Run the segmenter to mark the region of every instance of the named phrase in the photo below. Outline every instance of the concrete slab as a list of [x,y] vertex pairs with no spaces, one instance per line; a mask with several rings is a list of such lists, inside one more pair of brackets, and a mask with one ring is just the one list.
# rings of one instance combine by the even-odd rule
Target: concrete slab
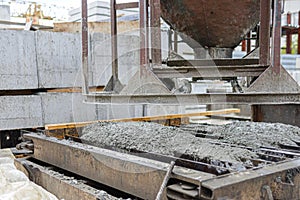
[[42,110],[41,103],[41,98],[38,96],[31,95],[27,96],[0,96],[0,130],[8,130],[24,128],[41,127],[43,126]]
[[77,122],[92,121],[97,119],[96,110],[96,105],[90,104],[83,104],[83,97],[81,93],[39,93],[42,102],[43,112],[44,124],[53,124],[60,123]]
[[0,66],[1,64],[0,73],[0,90],[30,89],[38,88],[38,83],[36,61],[35,35],[36,33],[27,31],[0,30],[0,55]]
[[[110,35],[101,33],[93,33],[91,36],[91,48],[92,52],[91,63],[91,69],[93,73],[93,83],[96,85],[105,85],[109,80],[111,76],[111,46]],[[122,84],[127,84],[129,79],[133,76],[139,67],[139,37],[131,35],[122,34],[118,36],[119,72],[119,78]]]
[[37,32],[37,47],[37,61],[39,81],[39,88],[48,88],[71,87],[77,87],[81,86],[81,75],[79,71],[81,67],[81,42],[79,34],[67,33],[43,32]]
[[143,106],[141,105],[102,105],[98,104],[97,107],[97,114],[98,120],[102,120],[115,119],[127,118],[142,117],[143,115]]

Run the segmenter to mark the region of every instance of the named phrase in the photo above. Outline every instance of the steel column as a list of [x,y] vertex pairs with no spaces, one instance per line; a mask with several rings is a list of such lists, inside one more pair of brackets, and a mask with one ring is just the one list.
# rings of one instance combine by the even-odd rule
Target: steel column
[[174,30],[174,52],[178,53],[178,35],[177,31]]
[[149,62],[148,43],[148,37],[149,39],[148,30],[148,0],[140,0],[139,2],[140,28],[140,64],[143,69],[143,66],[148,64]]
[[89,82],[88,71],[89,73],[88,64],[88,33],[87,6],[87,0],[82,0],[81,5],[81,12],[82,18],[81,22],[82,32],[82,61],[83,87],[82,92],[83,90],[83,94],[88,94],[89,92],[89,88],[88,86]]
[[251,52],[251,36],[252,38],[251,30],[247,35],[247,39],[248,37],[247,42],[247,53]]
[[[273,71],[277,74],[281,73],[280,72],[281,62],[281,56],[280,58],[281,52],[281,15],[282,9],[281,11],[282,5],[282,0],[275,0],[274,2],[274,6],[273,25],[272,44],[272,63]],[[266,52],[261,52],[264,53]]]
[[268,65],[270,61],[270,26],[271,4],[271,0],[261,0],[260,3],[260,10],[261,8],[260,15],[260,27],[259,36],[260,54],[260,64],[263,65]]
[[[292,35],[289,29],[288,31],[287,29],[286,34],[286,54],[291,54],[292,52],[291,45],[292,47]],[[291,24],[291,13],[287,13],[287,25],[290,26]]]
[[297,53],[300,54],[300,12],[299,10],[298,17],[298,49]]
[[243,40],[242,43],[241,47],[242,45],[242,51],[245,52],[246,50],[246,40]]
[[151,19],[150,23],[151,39],[151,51],[152,57],[151,55],[152,61],[152,63],[155,65],[161,65],[162,61],[161,56],[161,38],[160,19],[161,13],[160,0],[150,0],[150,7]]
[[117,47],[118,43],[117,38],[117,25],[116,6],[116,0],[111,0],[111,39],[111,44],[112,62],[112,89],[116,88],[115,87],[115,85],[118,80],[118,51]]

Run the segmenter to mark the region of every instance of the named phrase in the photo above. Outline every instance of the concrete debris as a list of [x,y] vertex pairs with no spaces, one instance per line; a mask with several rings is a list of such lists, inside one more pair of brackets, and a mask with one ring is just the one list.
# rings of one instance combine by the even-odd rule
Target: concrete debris
[[187,131],[180,128],[172,127],[168,127],[153,123],[135,122],[105,123],[101,122],[87,126],[83,131],[82,140],[98,147],[105,147],[107,146],[129,151],[138,151],[155,153],[180,157],[182,155],[187,156],[191,159],[198,161],[212,162],[216,160],[233,163],[240,163],[258,157],[255,153],[246,149],[231,147],[227,145],[219,145],[211,144],[211,139],[195,137],[194,131]]
[[[83,180],[79,180],[74,177],[68,176],[65,175],[59,172],[55,171],[50,168],[45,167],[45,170],[49,170],[48,171],[52,176],[57,178],[61,180],[77,187],[84,191],[95,194],[99,200],[123,200],[123,198],[118,198],[113,196],[109,194],[105,191],[94,188],[86,184],[87,182]],[[126,199],[129,200],[131,199]]]

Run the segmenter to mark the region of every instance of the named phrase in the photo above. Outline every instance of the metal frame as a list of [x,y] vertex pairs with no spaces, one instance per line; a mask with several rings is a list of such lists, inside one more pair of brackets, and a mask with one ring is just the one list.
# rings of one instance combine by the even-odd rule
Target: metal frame
[[[184,163],[184,167],[180,166],[181,161],[174,158],[176,165],[172,171],[171,179],[168,183],[163,195],[161,199],[181,199],[181,197],[185,197],[189,199],[204,199],[208,200],[217,199],[261,199],[265,194],[265,189],[268,188],[267,193],[275,199],[299,199],[300,195],[300,191],[299,154],[287,151],[280,151],[261,148],[262,154],[270,158],[275,164],[270,164],[263,167],[259,167],[255,170],[249,169],[245,171],[221,174],[215,174],[207,170],[203,169],[203,163],[194,163],[201,169],[193,169]],[[25,134],[24,137],[32,141],[34,145],[34,153],[32,156],[36,159],[84,177],[128,193],[144,199],[155,199],[158,192],[168,170],[168,163],[164,160],[147,158],[118,152],[65,140],[59,140],[35,134]],[[217,168],[220,172],[228,169],[218,166],[208,165],[208,169]],[[286,159],[274,156],[272,159],[272,153],[286,156]],[[192,187],[187,190],[180,186],[183,184]],[[49,153],[49,148],[54,151]],[[153,156],[159,156],[154,153]]]
[[[282,0],[261,0],[260,5],[261,9],[260,14],[260,19],[259,44],[260,44],[259,65],[255,66],[248,66],[249,73],[245,72],[246,67],[242,71],[237,71],[236,67],[229,66],[224,72],[224,66],[215,69],[220,71],[220,77],[234,77],[242,75],[251,75],[252,72],[255,76],[260,75],[247,91],[254,102],[267,103],[273,103],[277,101],[280,103],[291,103],[289,98],[292,94],[294,100],[298,103],[300,95],[298,85],[287,73],[282,67],[280,63],[280,56],[281,46],[280,42],[281,36],[281,9]],[[166,78],[169,72],[171,77],[182,77],[183,69],[175,68],[171,70],[161,67],[161,53],[159,49],[161,40],[160,31],[155,31],[160,29],[160,14],[161,16],[160,0],[141,0],[137,3],[116,4],[115,0],[111,0],[111,10],[112,31],[111,36],[116,39],[112,39],[113,78],[113,82],[117,81],[118,76],[117,63],[117,42],[116,38],[117,32],[117,25],[115,13],[117,9],[130,8],[139,6],[140,14],[140,42],[140,62],[141,66],[139,72],[140,81],[149,77],[149,70],[153,72],[150,76],[154,75],[156,77],[153,80],[160,78]],[[167,104],[171,102],[163,101],[158,101],[154,99],[149,100],[149,98],[170,99],[172,104],[178,97],[178,95],[172,95],[165,93],[161,93],[158,95],[146,94],[130,95],[112,95],[109,93],[89,94],[87,88],[84,92],[87,102],[113,103],[111,97],[115,100],[119,98],[124,100],[132,98],[132,102],[147,103],[153,103],[158,102]],[[228,97],[225,103],[235,102],[244,103],[242,102],[253,103],[245,99],[241,100],[246,96],[241,94],[221,94]],[[198,68],[192,69],[191,68],[186,69],[184,77],[191,76],[198,74]],[[210,103],[205,95],[200,94],[196,97],[203,103]],[[86,62],[83,62],[84,83],[87,84],[86,77],[87,77]],[[272,23],[273,27],[272,38],[272,44],[270,47],[270,40],[271,10],[272,10]],[[205,75],[210,78],[208,74],[212,71],[206,68]],[[274,97],[274,93],[279,92],[274,100],[266,96]],[[184,94],[187,99],[196,95]],[[274,86],[265,88],[261,87],[263,84]],[[83,61],[85,61],[86,51],[83,51]],[[82,46],[87,45],[83,36]],[[259,67],[266,67],[271,66],[264,71]],[[281,82],[284,82],[283,86],[277,89]],[[150,22],[147,20],[150,13]],[[112,90],[107,90],[113,92],[114,87],[111,87]],[[261,91],[264,94],[256,94]],[[151,41],[151,45],[149,47],[149,41]],[[292,85],[288,89],[287,85]],[[284,92],[286,87],[288,92]],[[255,69],[260,68],[259,72]],[[229,72],[230,68],[234,71]],[[271,1],[274,4],[272,8]],[[215,94],[209,94],[210,97]],[[122,103],[128,103],[126,100]],[[85,29],[83,24],[83,32]],[[264,96],[263,100],[260,98]],[[254,68],[254,72],[251,70]]]

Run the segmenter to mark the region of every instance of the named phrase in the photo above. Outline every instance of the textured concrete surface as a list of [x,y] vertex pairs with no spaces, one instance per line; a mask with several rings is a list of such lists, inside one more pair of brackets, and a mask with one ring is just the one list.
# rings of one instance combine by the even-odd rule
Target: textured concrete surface
[[[93,33],[91,36],[91,42],[92,40],[91,47],[92,51],[91,64],[91,69],[93,73],[93,83],[96,85],[105,85],[109,80],[111,76],[111,44],[110,35],[101,33]],[[119,76],[120,81],[125,85],[131,77],[132,77],[137,70],[139,66],[139,51],[138,53],[139,45],[139,38],[136,36],[122,34],[118,36],[118,42]]]
[[22,128],[26,128],[39,127],[43,126],[42,110],[41,103],[41,98],[38,96],[29,95],[31,96],[0,96],[0,130],[6,130]]
[[[75,87],[81,86],[81,75],[79,72],[81,65],[81,40],[79,34],[64,33],[42,32],[37,32],[36,34],[37,46],[36,44],[37,57],[37,61],[39,81],[39,87],[44,88]],[[79,75],[78,82],[75,81],[77,75]]]
[[0,67],[0,90],[23,89],[33,89],[38,88],[36,57],[35,41],[34,32],[22,31],[14,31],[0,30]]
[[115,106],[109,105],[97,105],[97,116],[98,120],[115,119],[127,118],[142,117],[143,115],[143,106],[141,105],[127,105],[123,104],[125,105],[113,105]]
[[255,153],[245,149],[232,147],[225,145],[215,145],[210,143],[211,139],[195,137],[192,131],[185,131],[179,128],[173,127],[168,127],[154,123],[134,122],[121,122],[117,123],[98,123],[90,125],[84,128],[81,138],[90,143],[97,146],[102,147],[108,146],[130,151],[132,152],[136,151],[149,152],[175,156],[188,155],[192,160],[204,161],[209,163],[218,160],[234,163],[242,163],[249,159],[258,157]]
[[42,106],[43,108],[43,112],[44,124],[66,123],[71,122],[75,122],[92,121],[97,119],[96,109],[96,105],[88,104],[83,104],[83,97],[81,93],[38,93],[41,97]]

